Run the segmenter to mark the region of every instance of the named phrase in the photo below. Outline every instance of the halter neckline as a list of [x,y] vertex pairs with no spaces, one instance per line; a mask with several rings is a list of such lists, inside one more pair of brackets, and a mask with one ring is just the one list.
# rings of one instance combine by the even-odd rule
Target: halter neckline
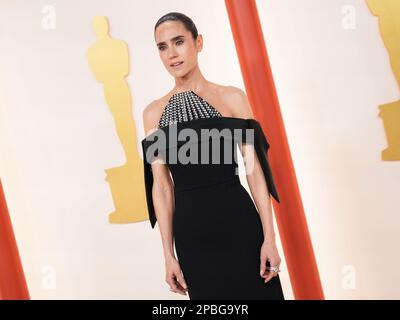
[[169,97],[169,101],[171,101],[173,97],[181,95],[183,95],[187,94],[192,93],[199,98],[208,103],[208,102],[192,90],[185,90],[187,91],[183,91],[172,94],[170,98]]

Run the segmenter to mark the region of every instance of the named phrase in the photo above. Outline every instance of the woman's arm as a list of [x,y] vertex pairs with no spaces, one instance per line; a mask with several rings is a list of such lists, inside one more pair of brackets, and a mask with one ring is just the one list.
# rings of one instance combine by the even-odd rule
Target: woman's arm
[[[185,295],[186,284],[178,262],[175,256],[174,249],[173,228],[172,230],[173,220],[173,216],[175,209],[175,202],[174,187],[170,172],[167,164],[157,161],[153,161],[151,165],[153,176],[152,198],[155,212],[161,236],[166,269],[166,282],[170,285],[171,291],[177,292]],[[143,123],[146,134],[157,126],[158,113],[153,110],[158,108],[156,100],[144,109],[143,116]],[[156,158],[152,160],[158,160]]]
[[[262,223],[264,238],[264,242],[261,250],[260,271],[260,275],[265,278],[265,282],[269,281],[272,277],[277,275],[277,273],[265,271],[267,260],[271,266],[279,266],[281,260],[276,248],[274,227],[273,223],[272,208],[270,199],[270,195],[263,171],[254,146],[249,143],[238,144],[243,157],[247,182],[258,211]],[[253,119],[254,116],[247,97],[245,93],[240,89],[236,89],[235,107],[234,110],[235,117],[246,119]]]
[[175,209],[174,206],[174,190],[172,181],[169,174],[169,170],[166,166],[166,164],[152,164],[152,170],[154,179],[152,191],[153,203],[159,228],[161,235],[164,255],[165,259],[175,258],[172,228],[173,214]]
[[[169,170],[166,164],[160,161],[153,161],[151,165],[153,176],[153,183],[152,194],[154,209],[159,226],[165,259],[174,257],[172,230],[172,221],[174,209],[174,204],[173,183],[170,176]],[[147,106],[143,112],[143,122],[146,135],[157,126],[156,118],[157,120],[157,102],[155,100]],[[157,160],[157,158],[152,159]]]

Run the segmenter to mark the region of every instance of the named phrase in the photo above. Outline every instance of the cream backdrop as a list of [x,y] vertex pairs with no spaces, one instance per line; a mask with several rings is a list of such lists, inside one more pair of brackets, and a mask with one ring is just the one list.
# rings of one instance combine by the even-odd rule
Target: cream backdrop
[[[244,88],[224,1],[154,1],[93,1],[19,1],[3,0],[0,5],[0,172],[31,296],[35,299],[117,299],[187,299],[169,292],[164,279],[164,264],[158,227],[152,231],[149,221],[118,225],[108,223],[108,214],[115,209],[104,170],[120,165],[126,160],[101,88],[91,72],[85,54],[95,39],[91,26],[92,17],[103,15],[108,17],[112,36],[126,42],[129,48],[130,72],[128,78],[139,143],[144,136],[141,116],[143,109],[150,101],[163,95],[173,87],[173,80],[161,64],[153,38],[153,27],[158,18],[169,11],[181,11],[193,18],[205,42],[199,61],[203,73],[210,81]],[[360,0],[259,0],[257,4],[270,59],[323,287],[327,299],[400,298],[397,246],[400,221],[398,189],[400,178],[400,163],[380,161],[380,152],[387,146],[383,126],[378,114],[378,105],[399,99],[399,91],[380,35],[376,17],[372,16],[365,2]],[[283,261],[281,277],[286,299],[293,298],[281,248],[278,242]]]

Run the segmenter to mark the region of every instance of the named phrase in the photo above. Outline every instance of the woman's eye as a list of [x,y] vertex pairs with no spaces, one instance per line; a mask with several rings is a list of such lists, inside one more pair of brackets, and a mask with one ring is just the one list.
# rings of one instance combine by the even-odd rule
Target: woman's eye
[[[184,43],[184,40],[180,40],[176,41],[176,44],[180,45]],[[160,46],[158,47],[160,51],[165,51],[163,50],[167,47],[165,46]]]

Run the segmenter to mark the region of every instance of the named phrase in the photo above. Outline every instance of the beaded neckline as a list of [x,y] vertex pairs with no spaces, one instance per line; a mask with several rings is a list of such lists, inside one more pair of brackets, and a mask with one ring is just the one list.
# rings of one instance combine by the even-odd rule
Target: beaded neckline
[[159,121],[158,127],[161,128],[169,125],[198,119],[202,118],[223,117],[221,113],[204,99],[197,94],[192,90],[188,90],[173,94],[168,101],[168,102],[164,109]]

